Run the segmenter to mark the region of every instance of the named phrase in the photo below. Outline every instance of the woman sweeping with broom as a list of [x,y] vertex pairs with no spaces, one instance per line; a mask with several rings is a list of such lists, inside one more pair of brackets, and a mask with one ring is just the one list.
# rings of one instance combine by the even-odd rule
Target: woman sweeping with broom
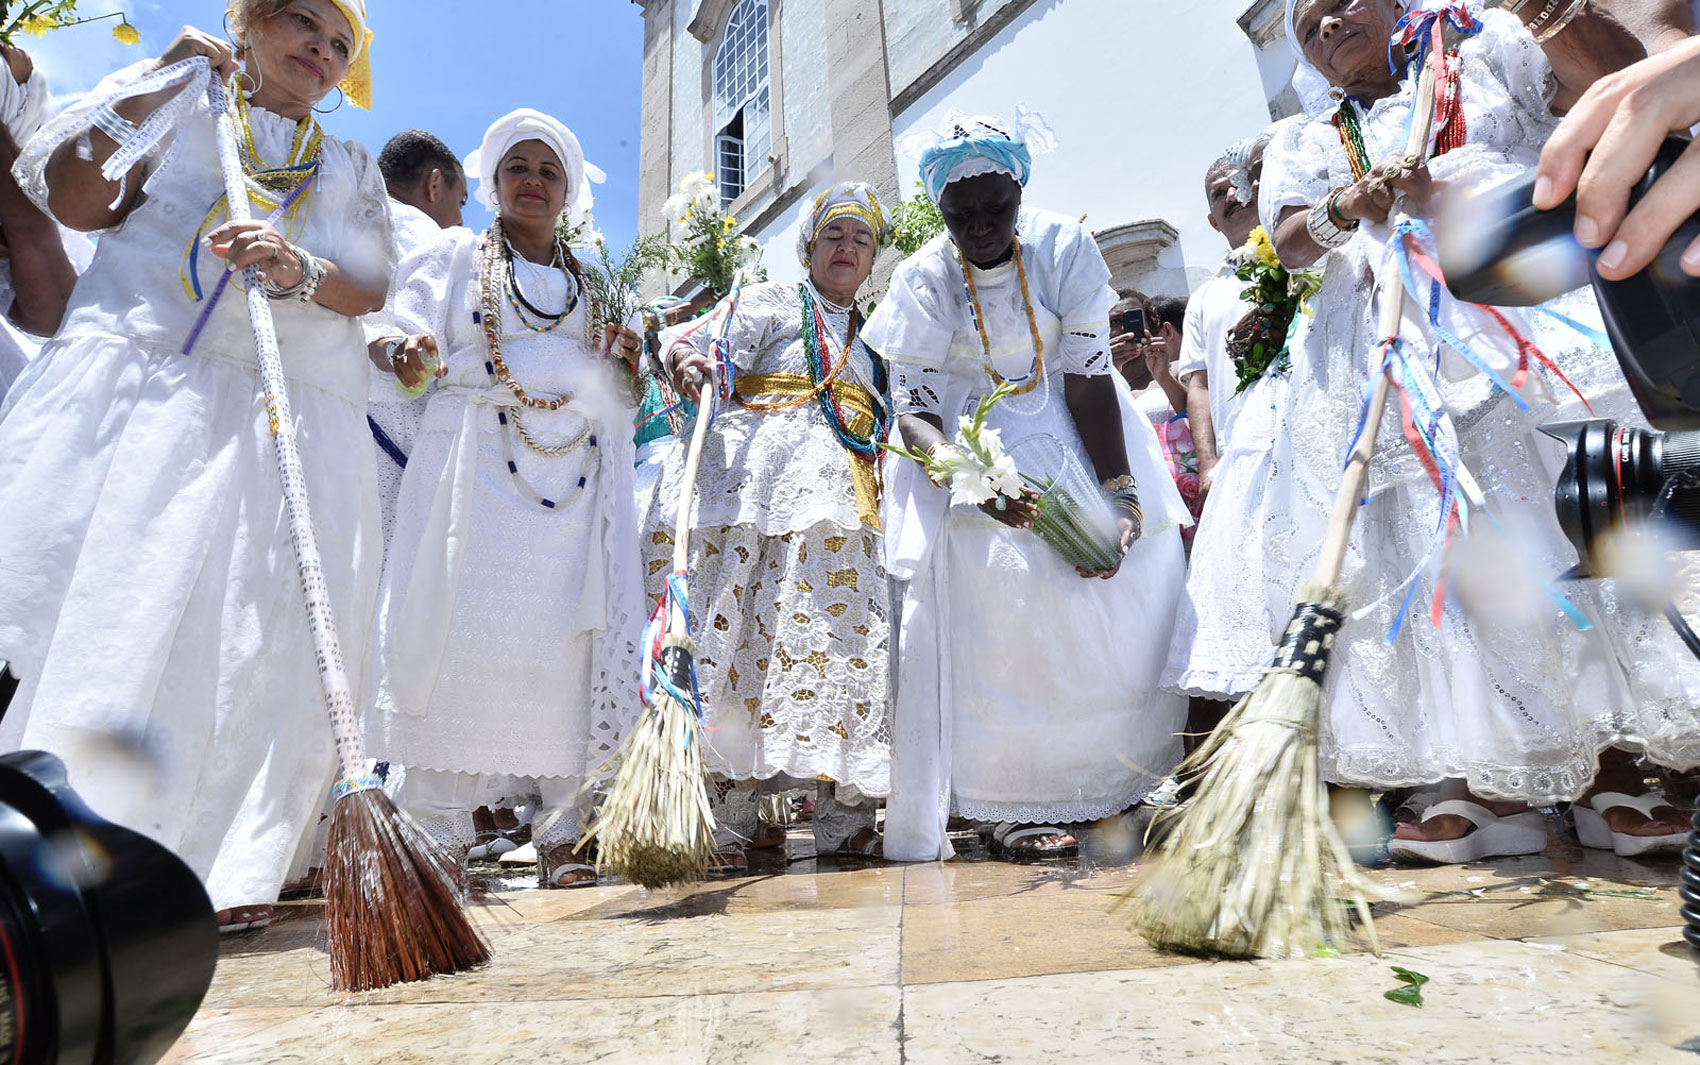
[[[879,516],[880,450],[890,415],[884,365],[859,337],[862,317],[855,298],[891,234],[882,203],[866,183],[840,183],[806,202],[796,246],[807,280],[746,286],[724,301],[709,326],[691,331],[666,354],[680,389],[693,399],[712,369],[732,393],[708,431],[695,486],[696,504],[688,547],[697,671],[703,694],[706,766],[714,772],[721,871],[747,867],[739,843],[758,843],[758,787],[818,785],[813,827],[818,854],[878,855],[874,802],[888,791],[890,750],[889,585],[882,565]],[[679,503],[687,495],[688,448],[682,440],[669,451],[645,524],[644,549],[651,556],[670,554]],[[652,591],[659,593],[670,566],[651,564]],[[716,366],[718,341],[730,364]]]
[[[0,652],[24,683],[0,733],[5,748],[46,748],[65,759],[75,784],[97,812],[168,844],[204,878],[225,929],[265,925],[298,840],[318,815],[335,764],[272,445],[267,403],[257,385],[254,333],[240,291],[212,304],[224,266],[260,268],[290,384],[305,480],[316,502],[324,581],[350,665],[362,663],[379,556],[374,472],[364,421],[367,363],[357,316],[381,306],[392,268],[386,188],[365,148],[324,135],[311,109],[339,86],[359,107],[370,100],[364,8],[357,0],[242,0],[229,13],[236,44],[187,28],[156,61],[117,74],[33,138],[16,171],[33,198],[68,227],[102,232],[96,257],[74,293],[62,330],[14,388],[0,431]],[[230,105],[256,221],[229,223],[214,116],[207,109],[207,67],[241,85]]]
[[[1431,312],[1428,275],[1420,257],[1387,259],[1388,219],[1396,193],[1420,221],[1450,196],[1505,180],[1532,166],[1559,109],[1634,51],[1618,27],[1583,3],[1521,5],[1520,14],[1447,4],[1446,23],[1465,34],[1439,72],[1433,163],[1409,169],[1397,160],[1412,122],[1412,85],[1395,0],[1288,0],[1286,17],[1305,80],[1332,86],[1332,100],[1312,92],[1312,117],[1281,126],[1266,156],[1260,209],[1284,262],[1302,266],[1332,252],[1294,377],[1290,425],[1298,473],[1326,500],[1360,420],[1362,391],[1381,334],[1368,293],[1401,291],[1400,269],[1411,270],[1419,293],[1400,332],[1412,344],[1401,407],[1419,426],[1428,404],[1443,408],[1456,428],[1456,454],[1430,448],[1412,424],[1385,427],[1345,568],[1358,614],[1345,624],[1335,652],[1324,703],[1321,775],[1330,780],[1382,789],[1449,781],[1420,823],[1400,826],[1389,847],[1395,857],[1449,863],[1542,850],[1546,823],[1527,803],[1577,798],[1591,787],[1600,750],[1623,741],[1677,766],[1700,759],[1692,709],[1700,700],[1700,671],[1665,625],[1609,591],[1566,584],[1564,602],[1542,585],[1576,561],[1551,509],[1557,449],[1535,432],[1566,405],[1581,407],[1572,384],[1603,414],[1621,417],[1635,409],[1613,359],[1574,330],[1444,300]],[[1683,826],[1622,802],[1608,816],[1626,831],[1665,834]],[[1633,775],[1603,790],[1643,792]]]
[[600,320],[575,257],[556,233],[563,212],[576,224],[592,206],[588,166],[577,138],[558,119],[521,108],[493,122],[465,169],[481,181],[478,197],[498,215],[484,234],[447,230],[397,283],[396,316],[408,334],[433,336],[446,368],[429,400],[401,487],[378,611],[378,685],[369,720],[375,753],[407,768],[399,802],[445,844],[464,852],[474,841],[473,817],[481,774],[533,777],[542,802],[532,822],[542,883],[553,888],[595,883],[595,870],[575,851],[588,807],[587,778],[606,763],[638,705],[638,636],[644,620],[633,489],[636,332]]

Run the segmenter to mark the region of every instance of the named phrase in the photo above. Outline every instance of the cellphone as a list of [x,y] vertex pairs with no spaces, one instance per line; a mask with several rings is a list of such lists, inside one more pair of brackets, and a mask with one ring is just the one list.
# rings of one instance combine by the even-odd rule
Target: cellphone
[[1136,337],[1143,338],[1146,330],[1146,316],[1144,310],[1139,308],[1124,310],[1121,316],[1121,333],[1130,334]]

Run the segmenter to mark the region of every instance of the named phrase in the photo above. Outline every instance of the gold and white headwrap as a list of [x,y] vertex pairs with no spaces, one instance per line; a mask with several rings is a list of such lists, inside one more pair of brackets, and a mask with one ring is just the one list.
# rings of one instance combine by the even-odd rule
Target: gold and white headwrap
[[833,185],[820,192],[803,210],[798,229],[797,252],[803,266],[809,266],[812,247],[819,234],[830,222],[843,217],[854,217],[865,223],[874,234],[877,250],[890,243],[893,233],[886,213],[872,186],[863,182],[846,182]]

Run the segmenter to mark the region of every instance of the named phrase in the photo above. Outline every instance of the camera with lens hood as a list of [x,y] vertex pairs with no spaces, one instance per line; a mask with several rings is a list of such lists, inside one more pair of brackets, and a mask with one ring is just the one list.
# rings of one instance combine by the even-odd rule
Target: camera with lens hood
[[[1442,270],[1453,294],[1470,302],[1502,306],[1535,305],[1591,283],[1611,344],[1633,393],[1652,431],[1603,419],[1546,425],[1543,430],[1566,444],[1568,456],[1555,492],[1558,520],[1582,559],[1572,576],[1606,575],[1600,545],[1607,532],[1653,529],[1660,550],[1700,548],[1700,281],[1681,272],[1681,252],[1700,235],[1700,214],[1683,223],[1649,267],[1622,281],[1605,280],[1594,269],[1595,254],[1574,241],[1575,198],[1547,212],[1532,206],[1534,173],[1472,200],[1436,229]],[[1688,140],[1667,138],[1652,166],[1629,196],[1635,204],[1688,147]]]

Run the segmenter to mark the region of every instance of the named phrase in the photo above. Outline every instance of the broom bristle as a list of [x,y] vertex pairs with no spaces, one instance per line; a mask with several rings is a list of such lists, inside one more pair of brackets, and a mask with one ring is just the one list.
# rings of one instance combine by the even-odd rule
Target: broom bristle
[[[1322,693],[1320,677],[1273,667],[1178,770],[1198,781],[1192,799],[1164,818],[1170,830],[1158,847],[1151,875],[1122,901],[1134,900],[1136,928],[1156,947],[1184,952],[1236,958],[1305,956],[1324,944],[1345,948],[1351,927],[1342,898],[1353,903],[1373,945],[1374,937],[1366,896],[1387,896],[1357,872],[1333,822],[1318,768],[1317,735]],[[1299,601],[1343,610],[1344,596],[1338,588],[1308,582],[1299,589]]]
[[708,800],[708,780],[702,754],[702,728],[693,708],[662,691],[644,708],[622,752],[620,766],[596,820],[586,834],[598,838],[597,865],[647,889],[703,881],[718,850],[713,839],[716,825]]
[[381,789],[371,788],[346,794],[332,805],[325,873],[326,919],[333,987],[343,991],[364,991],[469,969],[490,959],[489,948],[463,911],[460,900],[464,883],[458,862],[394,804]]

